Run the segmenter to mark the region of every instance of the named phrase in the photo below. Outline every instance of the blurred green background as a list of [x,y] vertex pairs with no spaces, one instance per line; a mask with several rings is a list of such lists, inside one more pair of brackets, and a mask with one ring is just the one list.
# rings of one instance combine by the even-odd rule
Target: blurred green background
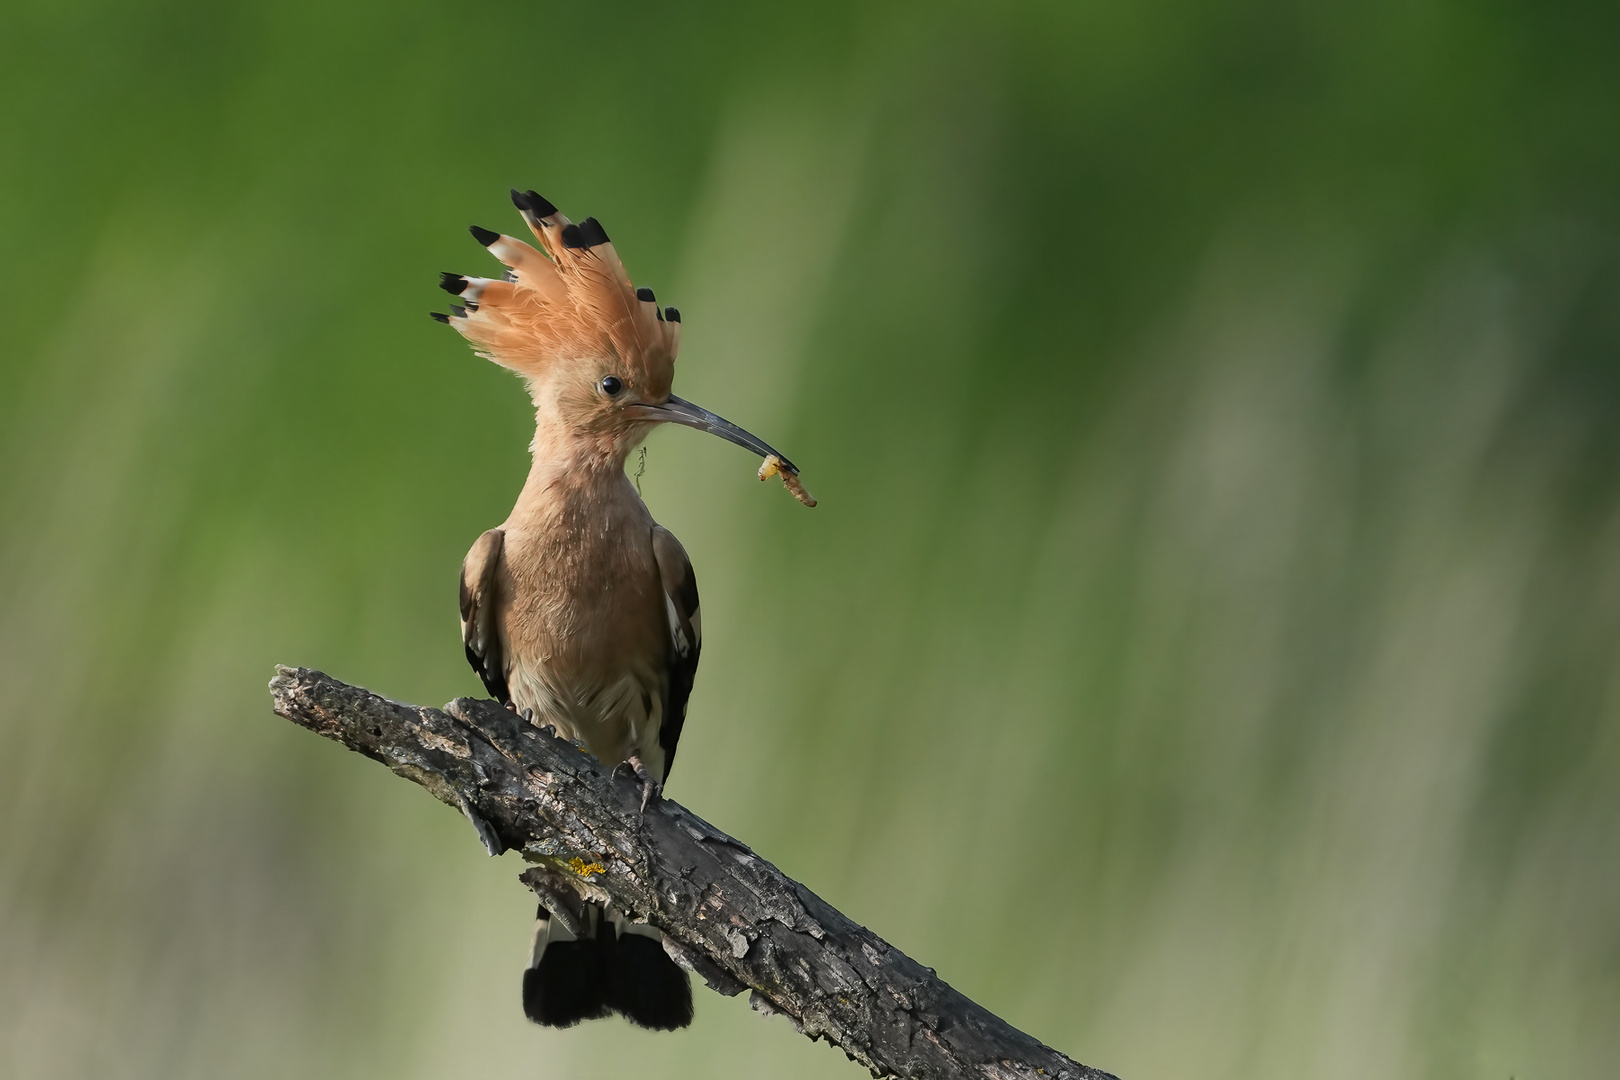
[[433,704],[478,690],[456,636],[455,579],[470,541],[504,517],[526,472],[530,416],[520,386],[429,319],[437,271],[492,268],[465,225],[519,229],[506,189],[534,186],[574,217],[599,216],[637,279],[686,315],[677,391],[772,440],[800,463],[821,507],[804,511],[736,448],[682,429],[653,436],[642,486],[655,515],[685,541],[703,589],[706,651],[670,792],[1015,1024],[1123,1078],[1612,1078],[1620,1067],[1620,6],[1511,0],[1291,3],[446,4],[56,0],[0,13],[0,1074],[6,1077],[856,1077],[842,1056],[704,990],[690,1031],[652,1036],[613,1021],[558,1033],[525,1024],[517,995],[533,911],[512,856],[489,861],[463,819],[378,767],[272,717],[265,687],[275,662],[315,666],[394,697]]

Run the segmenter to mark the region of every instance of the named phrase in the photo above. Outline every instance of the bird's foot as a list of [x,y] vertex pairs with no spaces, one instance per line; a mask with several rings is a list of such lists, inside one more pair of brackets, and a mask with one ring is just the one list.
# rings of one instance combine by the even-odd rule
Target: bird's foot
[[642,783],[642,798],[640,806],[641,813],[645,813],[650,803],[662,795],[662,784],[655,778],[637,755],[633,754],[614,766],[613,775],[617,778],[622,768],[635,776]]
[[[529,725],[556,736],[559,734],[557,728],[554,723],[538,719],[535,710],[531,708],[525,708],[518,714]],[[584,744],[577,740],[570,740],[577,748],[584,749]]]
[[557,738],[563,739],[582,752],[589,753],[589,749],[582,739],[566,737],[553,719],[540,716],[533,708],[528,708],[521,711],[520,715],[522,719],[530,725]]

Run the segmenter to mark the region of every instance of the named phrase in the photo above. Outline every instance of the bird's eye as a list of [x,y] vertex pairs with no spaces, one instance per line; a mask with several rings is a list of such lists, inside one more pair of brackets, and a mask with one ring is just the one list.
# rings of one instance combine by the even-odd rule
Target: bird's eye
[[622,381],[617,377],[611,375],[604,377],[601,381],[600,386],[605,393],[610,396],[615,396],[620,393],[623,387]]

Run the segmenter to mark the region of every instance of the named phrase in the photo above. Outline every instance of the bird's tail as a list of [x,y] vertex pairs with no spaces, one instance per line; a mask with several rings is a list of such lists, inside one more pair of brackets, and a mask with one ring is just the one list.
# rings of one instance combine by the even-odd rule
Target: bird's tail
[[638,1026],[662,1031],[686,1027],[694,1016],[689,977],[663,950],[661,932],[649,926],[633,923],[609,906],[586,903],[583,936],[576,936],[543,906],[539,908],[531,960],[523,982],[523,1005],[529,1019],[544,1026],[565,1027],[616,1012]]

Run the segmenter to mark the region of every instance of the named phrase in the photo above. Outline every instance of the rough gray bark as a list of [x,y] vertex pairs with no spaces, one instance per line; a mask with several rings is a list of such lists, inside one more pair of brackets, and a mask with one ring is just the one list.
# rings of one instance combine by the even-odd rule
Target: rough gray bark
[[492,853],[515,849],[534,865],[521,878],[565,922],[575,918],[579,898],[607,901],[662,930],[673,958],[728,997],[750,988],[755,1009],[785,1015],[807,1037],[824,1038],[875,1074],[912,1078],[1034,1078],[1112,1080],[1111,1075],[1077,1063],[998,1019],[869,931],[857,925],[746,847],[667,799],[639,813],[640,785],[632,776],[613,777],[599,761],[549,731],[533,728],[493,701],[462,698],[440,710],[393,702],[310,669],[280,667],[270,684],[276,713],[386,765],[468,816]]

